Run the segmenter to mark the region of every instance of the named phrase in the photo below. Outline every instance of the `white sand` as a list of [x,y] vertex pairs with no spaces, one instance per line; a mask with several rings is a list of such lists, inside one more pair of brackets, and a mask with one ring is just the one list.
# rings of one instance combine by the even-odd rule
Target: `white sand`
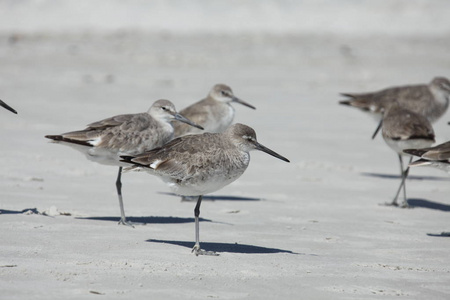
[[[325,2],[310,3],[286,9],[287,1],[278,6],[272,1],[256,6],[254,16],[248,4],[238,5],[240,19],[250,16],[245,32],[218,25],[207,17],[188,28],[185,18],[175,25],[152,27],[165,19],[153,11],[145,18],[139,8],[144,2],[134,1],[127,18],[119,18],[122,5],[115,2],[104,26],[74,17],[68,20],[72,1],[2,1],[2,32],[0,36],[0,98],[19,111],[18,116],[0,109],[1,160],[0,165],[0,299],[275,299],[448,299],[450,295],[450,238],[435,236],[450,229],[449,176],[435,169],[412,169],[406,188],[413,209],[402,209],[378,205],[391,200],[400,182],[397,157],[380,138],[369,140],[377,123],[358,111],[338,105],[339,92],[370,91],[393,85],[428,82],[436,75],[450,77],[449,1],[379,1],[378,5],[347,0],[342,7]],[[117,114],[146,111],[156,98],[170,98],[179,109],[205,96],[214,83],[229,83],[236,95],[256,106],[256,111],[235,104],[237,121],[254,127],[261,143],[292,160],[289,165],[263,153],[253,153],[250,167],[238,181],[210,196],[217,197],[202,204],[201,240],[205,249],[219,251],[220,257],[197,257],[190,253],[194,238],[193,203],[181,203],[160,180],[145,173],[128,173],[123,176],[123,191],[126,214],[138,223],[134,229],[117,225],[120,213],[114,184],[117,169],[92,163],[72,149],[49,143],[43,136],[82,128],[88,123]],[[434,125],[438,142],[450,140],[447,116]],[[217,14],[220,22],[231,12],[219,13],[197,0],[190,12]],[[90,20],[101,10],[85,1],[85,17]],[[302,19],[315,13],[321,21],[334,20],[334,27]],[[275,8],[274,25],[264,23],[257,12],[270,16]],[[181,17],[184,7],[163,4]],[[346,19],[333,19],[333,15],[344,15]],[[295,19],[302,25],[295,30]],[[361,26],[361,20],[372,21]]]

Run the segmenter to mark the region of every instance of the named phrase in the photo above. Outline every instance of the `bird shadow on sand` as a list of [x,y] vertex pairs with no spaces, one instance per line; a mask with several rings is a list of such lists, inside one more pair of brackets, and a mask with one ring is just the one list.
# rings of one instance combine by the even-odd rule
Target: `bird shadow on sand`
[[[246,197],[239,196],[221,195],[204,195],[202,199],[204,201],[259,201],[263,200],[262,198]],[[159,194],[173,196],[181,198],[182,197],[174,193],[166,192],[159,192]],[[183,200],[183,202],[196,202],[198,197],[190,197],[186,199],[188,200]]]
[[[196,222],[194,218],[169,217],[157,216],[150,216],[134,217],[130,216],[132,217],[127,217],[127,221],[135,225],[158,224],[171,224],[192,223]],[[75,219],[89,220],[104,221],[108,221],[119,222],[120,218],[115,216],[114,217],[110,216],[104,216],[102,217],[78,217]],[[200,222],[213,222],[209,219],[199,218]]]
[[27,208],[19,211],[11,210],[0,209],[0,215],[3,214],[26,214],[40,214],[40,212],[36,209],[38,208]]
[[[318,256],[313,254],[298,253],[288,250],[279,249],[275,248],[270,248],[251,245],[232,243],[216,243],[202,242],[201,245],[202,249],[215,252],[222,253],[226,252],[231,253],[254,254],[266,254],[285,253],[299,255],[307,255]],[[146,242],[169,244],[180,246],[192,249],[195,243],[188,241],[180,241],[162,240],[150,239]]]
[[411,208],[425,208],[447,212],[450,212],[450,205],[440,203],[431,201],[424,199],[412,198],[408,198],[407,202]]
[[[399,180],[402,178],[401,177],[398,173],[397,175],[391,174],[374,173],[368,172],[361,172],[360,174],[364,176],[371,177],[375,177],[385,179],[394,179]],[[450,181],[450,178],[446,177],[432,176],[421,176],[409,175],[406,180],[420,180],[441,181]]]
[[450,237],[450,232],[440,232],[442,233],[435,234],[431,233],[427,233],[428,236],[437,237]]

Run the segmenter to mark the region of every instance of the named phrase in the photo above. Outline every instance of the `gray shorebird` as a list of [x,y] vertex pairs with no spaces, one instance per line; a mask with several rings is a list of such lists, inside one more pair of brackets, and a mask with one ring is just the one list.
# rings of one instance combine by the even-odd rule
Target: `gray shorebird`
[[0,100],[0,106],[1,106],[10,111],[14,113],[15,114],[17,114],[17,111],[5,103],[4,101]]
[[118,195],[121,214],[121,218],[119,224],[132,225],[126,221],[121,190],[122,185],[121,181],[122,167],[120,160],[120,156],[125,155],[135,155],[163,145],[172,139],[174,130],[171,121],[175,120],[186,123],[201,129],[202,127],[192,122],[180,114],[177,113],[174,105],[169,100],[157,100],[150,108],[147,112],[143,113],[119,115],[89,124],[86,129],[78,131],[69,132],[58,135],[47,135],[46,137],[58,143],[62,143],[82,152],[89,160],[106,165],[119,166],[118,176],[116,182],[116,186]]
[[404,152],[411,155],[419,157],[419,159],[409,164],[410,167],[421,166],[427,166],[434,167],[438,169],[442,170],[450,174],[450,141],[437,145],[433,147],[418,149],[405,149]]
[[[403,164],[402,155],[408,155],[402,151],[411,148],[423,148],[431,146],[435,141],[435,137],[433,129],[428,119],[421,115],[401,107],[399,103],[395,102],[387,109],[384,115],[382,125],[382,135],[387,145],[398,154],[401,172],[401,183],[395,196],[392,202],[390,205],[398,206],[397,201],[400,191],[403,187],[404,201],[401,207],[408,207],[406,195],[405,181],[409,172],[409,167],[404,169]],[[411,156],[409,162],[411,162],[412,158]]]
[[[433,147],[418,149],[405,149],[404,152],[406,153],[421,158],[408,164],[410,167],[423,166],[428,166],[436,168],[446,172],[450,175],[450,141],[437,145]],[[444,231],[439,235],[449,237],[450,235],[450,231],[446,232]]]
[[450,93],[450,81],[444,77],[436,77],[428,84],[412,85],[387,88],[376,92],[355,94],[351,93],[342,93],[341,95],[350,98],[339,102],[340,104],[347,105],[357,108],[374,116],[380,123],[372,138],[374,138],[381,126],[381,118],[383,113],[393,101],[397,101],[401,106],[415,113],[423,115],[432,123],[436,122],[446,111],[449,105]]
[[[206,98],[195,103],[187,107],[180,111],[182,115],[203,127],[205,132],[218,133],[225,131],[233,122],[235,111],[231,103],[239,103],[252,109],[256,109],[254,106],[236,97],[229,86],[222,84],[216,84],[211,90]],[[201,133],[199,130],[181,123],[174,123],[174,136],[179,137],[188,134],[196,134]]]
[[187,196],[197,196],[198,200],[194,210],[195,220],[195,244],[192,251],[197,255],[215,255],[215,253],[202,250],[199,241],[199,223],[200,207],[203,195],[216,191],[231,183],[241,176],[249,165],[250,159],[249,150],[260,150],[289,163],[289,160],[257,142],[255,130],[240,123],[230,126],[224,133],[206,133],[198,135],[189,135],[174,139],[162,147],[136,156],[123,156],[123,161],[133,164],[128,170],[144,170],[163,179],[176,194]]

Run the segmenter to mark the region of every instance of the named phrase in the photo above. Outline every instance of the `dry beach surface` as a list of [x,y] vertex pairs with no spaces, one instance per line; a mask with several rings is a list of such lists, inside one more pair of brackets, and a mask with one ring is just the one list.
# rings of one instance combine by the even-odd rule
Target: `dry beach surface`
[[[337,104],[340,92],[373,91],[387,86],[429,82],[435,75],[450,77],[450,41],[448,34],[400,33],[393,35],[372,34],[228,32],[223,33],[128,30],[64,32],[3,32],[0,36],[0,98],[17,110],[18,115],[0,109],[1,158],[0,163],[0,299],[139,299],[144,297],[154,299],[448,299],[450,295],[450,238],[439,236],[442,231],[450,231],[449,176],[437,170],[424,168],[412,169],[406,186],[411,210],[379,205],[391,201],[400,180],[396,154],[379,137],[369,140],[377,124],[363,113]],[[220,82],[230,85],[237,96],[257,107],[255,111],[236,104],[236,120],[256,129],[259,142],[290,159],[290,165],[260,152],[251,152],[252,160],[246,173],[234,183],[206,198],[202,205],[200,233],[203,248],[220,252],[218,257],[196,256],[191,253],[194,237],[193,202],[180,202],[159,179],[144,173],[125,173],[122,178],[125,210],[136,228],[116,225],[120,215],[115,187],[117,169],[92,163],[70,148],[50,143],[43,136],[82,128],[90,122],[118,114],[146,111],[156,99],[168,98],[180,109],[205,96],[213,85]],[[450,140],[449,113],[434,125],[438,143]]]

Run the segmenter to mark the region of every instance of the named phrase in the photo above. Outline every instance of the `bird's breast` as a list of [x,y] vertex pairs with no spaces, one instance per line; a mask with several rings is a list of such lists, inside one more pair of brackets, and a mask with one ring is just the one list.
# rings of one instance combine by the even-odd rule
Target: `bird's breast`
[[235,115],[234,109],[231,105],[225,104],[221,104],[223,105],[214,106],[211,110],[209,117],[205,122],[204,127],[206,132],[219,133],[224,132],[232,123],[234,119],[234,113]]
[[186,172],[183,178],[167,178],[165,180],[174,191],[177,194],[189,196],[202,195],[214,192],[228,185],[240,177],[245,171],[249,164],[250,158],[248,153],[242,153],[238,152],[228,153],[225,151],[210,160],[206,159],[203,163],[186,167]]

